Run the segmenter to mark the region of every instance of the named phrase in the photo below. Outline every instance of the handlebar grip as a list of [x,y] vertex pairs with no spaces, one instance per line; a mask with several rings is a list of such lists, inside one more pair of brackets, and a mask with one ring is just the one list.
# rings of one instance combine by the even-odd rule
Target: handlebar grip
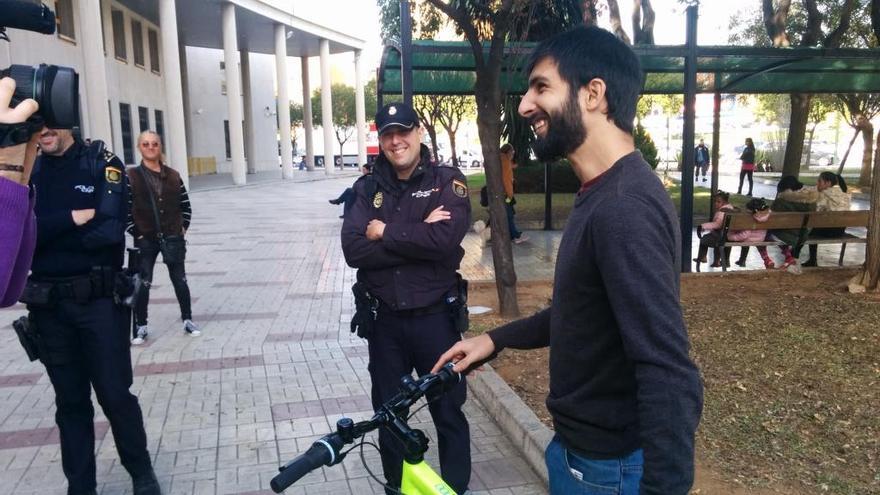
[[273,478],[270,482],[271,489],[276,493],[280,493],[307,474],[321,466],[326,464],[330,464],[334,457],[334,455],[327,444],[319,442],[315,442],[306,452],[297,457],[281,468],[280,473]]

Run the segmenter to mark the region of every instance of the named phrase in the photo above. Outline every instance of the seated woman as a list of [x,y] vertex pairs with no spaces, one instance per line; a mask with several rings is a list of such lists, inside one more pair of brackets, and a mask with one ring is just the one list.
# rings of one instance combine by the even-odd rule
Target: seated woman
[[709,247],[713,247],[714,260],[711,267],[721,267],[721,254],[718,245],[721,239],[721,229],[725,212],[729,212],[737,210],[729,202],[729,193],[722,191],[717,191],[713,199],[715,211],[712,221],[701,224],[698,229],[698,235],[700,235],[700,244],[697,257],[693,261],[700,263],[707,263],[706,257]]
[[[777,196],[771,207],[773,211],[780,212],[804,212],[815,211],[819,193],[815,189],[806,188],[795,176],[784,176],[777,185]],[[792,248],[797,245],[800,235],[799,229],[770,230],[770,236],[786,245],[782,247],[782,252],[785,259],[780,268],[786,269],[793,265],[797,267],[799,252],[795,252]]]
[[[818,195],[816,206],[816,211],[849,211],[851,202],[851,194],[847,192],[847,186],[845,180],[838,174],[826,171],[821,173],[817,179],[816,188]],[[815,237],[832,238],[842,237],[846,228],[817,228],[812,230],[811,236]],[[802,266],[818,266],[817,261],[818,244],[809,244],[809,259]]]

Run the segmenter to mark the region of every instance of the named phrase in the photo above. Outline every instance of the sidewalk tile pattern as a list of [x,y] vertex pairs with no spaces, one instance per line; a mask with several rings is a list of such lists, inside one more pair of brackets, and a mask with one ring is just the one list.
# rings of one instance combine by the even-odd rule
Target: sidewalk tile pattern
[[[350,289],[356,272],[344,262],[339,241],[340,208],[326,204],[354,179],[352,174],[324,180],[323,172],[297,172],[292,182],[261,175],[256,186],[229,188],[220,177],[193,177],[191,183],[194,220],[188,235],[188,265],[199,268],[188,273],[195,317],[204,334],[194,338],[184,334],[168,271],[157,267],[150,314],[150,337],[143,346],[131,347],[134,370],[133,392],[139,397],[155,468],[165,494],[270,495],[269,482],[280,465],[307,449],[313,441],[331,430],[343,415],[360,421],[372,415],[366,344],[348,331],[353,307]],[[66,491],[54,418],[54,393],[42,365],[28,361],[8,323],[25,313],[19,304],[0,313],[5,331],[0,338],[0,492],[18,495],[63,495]],[[473,491],[479,494],[545,494],[545,489],[478,402],[471,399],[464,406],[472,425]],[[382,494],[382,488],[371,478],[357,450],[338,466],[316,470],[286,491],[290,494]],[[98,494],[131,494],[131,481],[120,462],[104,416],[95,399]],[[426,408],[411,417],[411,426],[423,429],[431,440],[427,461],[438,471],[436,435]],[[469,278],[491,278],[490,254],[479,250],[464,262],[463,270]],[[378,454],[367,445],[363,455],[371,472],[382,473]],[[552,272],[552,261],[544,267],[530,277]],[[478,240],[469,238],[464,245],[470,250]]]

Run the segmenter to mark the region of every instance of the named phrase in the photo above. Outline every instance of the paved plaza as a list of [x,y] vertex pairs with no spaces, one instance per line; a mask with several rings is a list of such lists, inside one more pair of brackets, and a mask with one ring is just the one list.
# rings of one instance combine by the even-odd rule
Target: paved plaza
[[[203,336],[194,339],[183,334],[173,290],[164,267],[157,266],[150,310],[151,337],[143,346],[131,348],[135,378],[133,391],[139,396],[156,471],[166,494],[266,494],[277,466],[305,450],[316,438],[328,432],[342,415],[365,420],[371,413],[366,343],[348,333],[353,305],[350,290],[356,272],[345,264],[339,241],[341,207],[327,204],[357,177],[351,170],[329,179],[322,172],[296,172],[293,181],[281,181],[276,173],[248,176],[251,186],[232,188],[229,176],[193,177],[191,184],[194,222],[189,235],[187,270],[193,297],[194,320],[202,326]],[[42,364],[28,362],[8,323],[25,313],[21,305],[0,311],[0,324],[4,329],[0,354],[0,493],[45,495],[66,493],[54,416],[54,394]],[[472,426],[473,475],[471,489],[481,494],[543,494],[546,488],[472,394],[465,407]],[[382,493],[353,451],[341,465],[316,471],[286,492],[295,494]],[[519,280],[550,280],[561,232],[530,231],[531,242],[513,246]],[[99,494],[123,494],[131,492],[130,478],[120,464],[107,423],[96,402]],[[462,273],[471,280],[493,280],[492,255],[472,232],[466,238]],[[427,461],[438,470],[435,436],[426,409],[416,413],[412,425],[425,429],[432,441]],[[861,245],[847,250],[847,264],[861,263],[865,254]],[[375,473],[381,473],[377,452],[366,446],[366,462]],[[835,264],[837,247],[822,247],[820,264]],[[757,253],[751,254],[750,268],[761,267]]]
[[[350,290],[356,272],[345,264],[339,241],[341,207],[326,203],[354,180],[351,174],[327,180],[322,172],[298,172],[293,182],[266,177],[245,188],[229,188],[222,177],[192,178],[194,221],[189,237],[187,270],[194,301],[194,319],[202,326],[203,336],[194,339],[183,334],[173,290],[164,267],[158,265],[150,309],[151,338],[143,346],[133,347],[134,393],[139,396],[155,468],[165,494],[267,494],[278,465],[301,453],[318,437],[330,431],[341,416],[364,419],[371,415],[366,342],[350,334],[348,328],[353,305]],[[54,416],[54,393],[42,364],[28,362],[8,323],[25,313],[20,305],[0,312],[0,322],[4,329],[0,362],[0,493],[45,495],[66,493]],[[472,395],[465,406],[472,428],[473,474],[471,488],[479,494],[545,494],[543,484]],[[382,493],[354,452],[340,465],[316,471],[286,492],[296,494]],[[120,463],[106,419],[95,401],[99,494],[131,493],[131,480]],[[439,470],[435,437],[426,408],[415,415],[412,425],[425,429],[432,441],[427,461]],[[366,460],[371,470],[381,473],[377,452],[366,446]]]

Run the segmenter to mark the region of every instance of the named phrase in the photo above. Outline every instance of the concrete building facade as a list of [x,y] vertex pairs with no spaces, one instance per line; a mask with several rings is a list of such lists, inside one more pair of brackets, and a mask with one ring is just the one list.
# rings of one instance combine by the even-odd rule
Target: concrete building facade
[[[51,36],[9,29],[11,42],[0,48],[0,65],[45,63],[73,67],[80,75],[81,136],[101,140],[129,165],[140,161],[136,145],[137,134],[150,128],[162,134],[167,163],[187,178],[190,173],[230,173],[235,184],[245,184],[247,173],[276,169],[285,177],[292,176],[292,152],[289,140],[278,137],[290,134],[287,71],[290,57],[322,57],[323,63],[331,53],[361,52],[364,42],[326,26],[296,17],[294,11],[298,0],[56,0],[50,7],[56,11],[58,30]],[[331,100],[329,77],[311,76],[306,69],[302,74],[304,87],[321,88],[328,107]],[[313,169],[315,150],[307,149],[307,165]],[[328,114],[323,127],[333,127]],[[332,148],[324,150],[332,163]],[[359,148],[366,148],[366,142],[359,142]],[[306,132],[313,132],[308,122]]]

